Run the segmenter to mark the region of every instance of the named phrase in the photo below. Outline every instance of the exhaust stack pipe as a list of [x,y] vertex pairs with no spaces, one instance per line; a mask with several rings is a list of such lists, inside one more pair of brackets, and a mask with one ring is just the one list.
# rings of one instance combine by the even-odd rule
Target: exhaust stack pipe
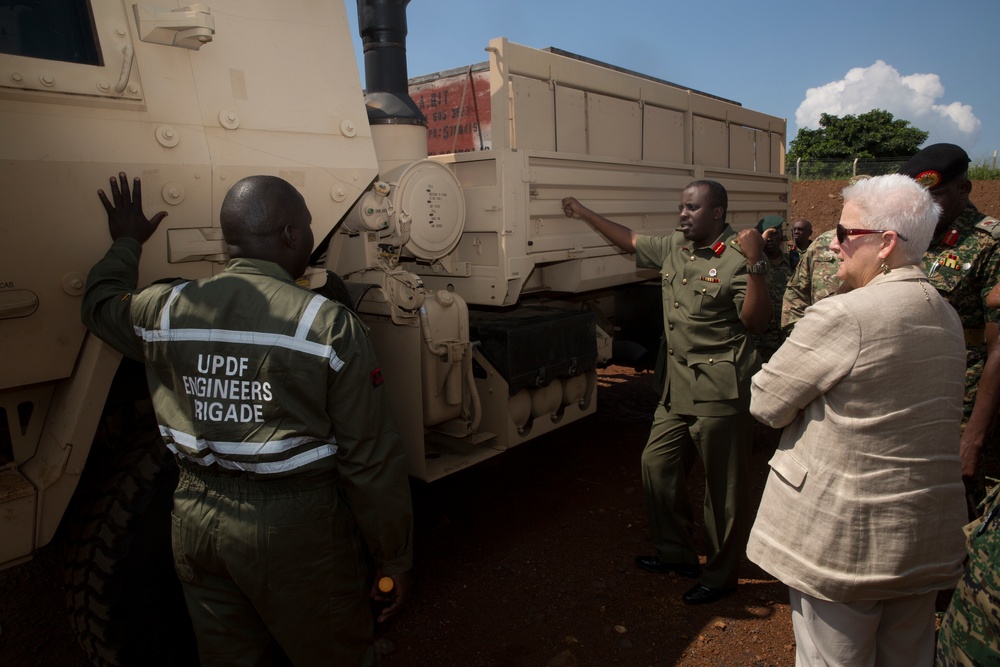
[[370,124],[406,124],[426,126],[426,118],[409,95],[405,40],[407,32],[406,19],[406,7],[410,0],[358,0],[359,31],[363,43],[366,84],[366,106]]

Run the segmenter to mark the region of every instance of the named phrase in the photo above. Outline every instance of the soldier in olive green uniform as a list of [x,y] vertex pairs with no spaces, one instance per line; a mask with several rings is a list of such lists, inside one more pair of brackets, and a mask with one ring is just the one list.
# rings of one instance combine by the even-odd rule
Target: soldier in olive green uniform
[[789,280],[783,296],[781,315],[781,328],[785,335],[789,335],[793,326],[803,315],[806,308],[820,300],[837,292],[842,282],[836,276],[839,264],[836,254],[829,248],[836,231],[830,230],[819,235],[802,254]]
[[767,279],[769,297],[772,305],[772,316],[766,332],[752,337],[763,362],[767,362],[784,341],[785,336],[781,328],[782,299],[791,273],[790,258],[781,250],[781,228],[785,220],[779,216],[768,216],[759,221],[756,228],[765,240],[764,251],[764,258],[768,262]]
[[791,268],[794,272],[802,254],[807,250],[811,243],[812,227],[812,223],[808,220],[804,219],[800,219],[793,222],[792,227],[792,231],[793,241],[788,245],[787,254]]
[[[737,235],[725,222],[727,203],[725,188],[713,181],[694,181],[682,193],[679,231],[664,237],[642,236],[589,210],[572,197],[562,200],[566,216],[585,220],[620,248],[636,254],[637,267],[660,269],[663,300],[664,334],[656,370],[662,393],[642,460],[644,486],[657,555],[636,557],[637,566],[656,573],[674,572],[691,578],[701,576],[701,582],[681,596],[687,604],[709,603],[731,593],[737,585],[739,564],[744,554],[751,516],[748,467],[752,421],[749,412],[749,382],[760,363],[750,335],[763,332],[772,316],[767,290],[762,238],[756,230],[744,230]],[[705,529],[710,548],[703,573],[692,537],[693,518],[686,488],[686,476],[696,456],[700,456],[706,470]]]
[[395,614],[404,600],[412,558],[412,514],[405,462],[398,431],[365,327],[345,308],[294,283],[307,267],[313,244],[309,212],[301,195],[287,182],[272,176],[247,177],[234,185],[221,206],[220,223],[231,259],[224,272],[209,279],[158,284],[135,292],[141,246],[152,234],[166,213],[144,218],[139,180],[130,195],[125,175],[111,181],[114,204],[101,192],[114,244],[90,273],[83,303],[83,321],[97,336],[131,358],[145,361],[149,385],[162,437],[177,459],[181,472],[173,507],[173,544],[175,563],[193,622],[202,666],[269,664],[272,636],[295,665],[365,665],[373,660],[370,557],[378,574],[392,577],[396,589],[382,618]]

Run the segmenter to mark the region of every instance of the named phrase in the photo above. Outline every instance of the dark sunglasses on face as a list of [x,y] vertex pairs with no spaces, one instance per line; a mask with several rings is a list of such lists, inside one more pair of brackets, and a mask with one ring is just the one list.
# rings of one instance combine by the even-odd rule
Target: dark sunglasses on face
[[876,230],[855,228],[856,229],[846,228],[838,223],[836,227],[836,236],[838,243],[843,244],[849,236],[872,234],[882,234],[891,231],[897,235],[897,237],[903,241],[909,241],[906,237],[892,230]]

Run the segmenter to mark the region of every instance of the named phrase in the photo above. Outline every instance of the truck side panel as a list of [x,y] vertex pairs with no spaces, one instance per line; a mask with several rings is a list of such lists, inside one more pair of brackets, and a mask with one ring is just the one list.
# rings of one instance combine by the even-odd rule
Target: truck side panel
[[667,234],[674,229],[680,192],[690,180],[713,178],[726,185],[730,198],[728,222],[737,228],[747,228],[766,215],[788,215],[789,182],[783,171],[785,121],[719,98],[552,51],[540,51],[499,39],[491,41],[489,66],[490,108],[483,103],[485,71],[483,65],[415,79],[410,88],[416,101],[429,115],[430,152],[443,150],[450,140],[459,152],[438,155],[436,159],[450,165],[464,188],[468,212],[464,232],[452,256],[440,266],[412,268],[430,288],[455,290],[472,305],[511,306],[530,291],[578,293],[645,280],[651,274],[636,272],[633,262],[589,226],[564,218],[560,199],[573,195],[595,210],[643,234]]

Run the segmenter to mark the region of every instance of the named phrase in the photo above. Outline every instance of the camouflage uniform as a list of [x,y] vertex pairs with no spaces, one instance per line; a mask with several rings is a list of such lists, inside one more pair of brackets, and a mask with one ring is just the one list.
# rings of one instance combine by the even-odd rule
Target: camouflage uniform
[[773,353],[780,347],[786,337],[781,328],[782,303],[785,290],[792,272],[791,266],[787,255],[782,252],[776,260],[764,255],[768,263],[767,283],[773,314],[767,330],[762,334],[753,336],[754,341],[763,361],[768,361]]
[[975,667],[1000,664],[1000,619],[996,613],[1000,606],[1000,515],[1000,487],[997,487],[988,501],[986,518],[971,534],[968,541],[968,554],[963,577],[953,595],[947,612],[942,621],[937,641],[935,664],[939,667]]
[[788,243],[786,252],[791,270],[794,271],[800,259],[801,255],[805,253],[811,243],[811,240],[804,249],[798,248],[794,242]]
[[781,329],[787,337],[796,322],[801,319],[806,308],[816,302],[834,293],[839,289],[841,282],[836,276],[839,264],[836,256],[830,248],[830,244],[835,236],[835,230],[831,230],[818,235],[802,254],[784,293],[781,311]]
[[987,307],[985,301],[990,289],[1000,281],[1000,255],[997,251],[1000,234],[1000,222],[981,214],[971,202],[961,216],[942,234],[935,237],[923,258],[922,267],[933,285],[958,313],[966,332],[967,352],[966,392],[963,407],[963,430],[971,414],[988,350],[983,340],[985,322],[997,322],[998,311]]

